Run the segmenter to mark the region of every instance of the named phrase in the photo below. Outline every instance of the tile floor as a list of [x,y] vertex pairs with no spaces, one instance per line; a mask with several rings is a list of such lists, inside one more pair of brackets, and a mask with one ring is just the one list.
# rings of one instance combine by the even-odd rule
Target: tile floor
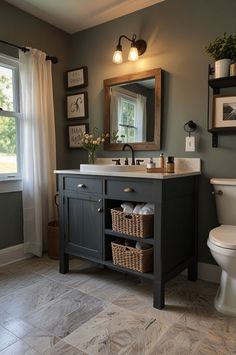
[[72,259],[70,263],[70,273],[63,275],[58,273],[58,262],[44,257],[31,259],[19,262],[0,268],[0,355],[34,355],[39,354],[98,355],[113,355],[206,354],[236,354],[236,318],[223,316],[215,311],[213,305],[213,301],[218,285],[198,280],[194,283],[186,280],[185,276],[179,276],[168,283],[166,287],[166,307],[162,311],[152,308],[152,282],[98,267],[94,264],[76,259]]

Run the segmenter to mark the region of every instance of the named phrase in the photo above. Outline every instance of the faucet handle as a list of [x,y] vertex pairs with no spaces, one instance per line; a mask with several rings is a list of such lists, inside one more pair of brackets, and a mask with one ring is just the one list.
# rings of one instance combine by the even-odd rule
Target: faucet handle
[[143,159],[137,159],[136,161],[136,165],[140,165],[141,162],[145,162],[144,161]]
[[124,165],[129,165],[128,161],[128,157],[126,157],[124,163]]
[[120,159],[113,159],[111,160],[117,164],[114,165],[122,165],[120,163]]

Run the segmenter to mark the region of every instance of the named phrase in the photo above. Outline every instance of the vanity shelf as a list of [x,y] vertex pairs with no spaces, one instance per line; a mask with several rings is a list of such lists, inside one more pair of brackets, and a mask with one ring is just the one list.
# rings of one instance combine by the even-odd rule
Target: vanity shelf
[[[193,281],[197,280],[197,210],[198,200],[197,195],[198,173],[187,173],[182,176],[175,175],[152,178],[149,173],[141,177],[133,175],[118,176],[84,174],[62,171],[59,176],[60,248],[60,272],[65,273],[69,271],[69,256],[72,255],[94,261],[112,269],[124,272],[153,280],[153,306],[161,310],[165,304],[165,282],[187,268],[188,270],[188,279]],[[153,225],[153,237],[141,238],[127,235],[112,230],[111,209],[120,206],[122,202],[129,201],[134,203],[147,202],[154,204],[155,210]],[[141,242],[153,246],[153,271],[143,273],[112,264],[112,257],[111,242],[116,240],[124,241],[124,239]]]
[[113,231],[112,229],[105,229],[104,231],[105,237],[109,236],[120,237],[118,238],[128,239],[141,242],[141,243],[155,245],[155,241],[154,238],[142,238],[128,235]]
[[151,272],[147,272],[143,273],[130,269],[126,268],[116,265],[115,266],[111,260],[108,260],[104,262],[104,265],[108,267],[117,271],[119,271],[127,273],[140,277],[151,279],[153,280],[154,278],[154,274]]

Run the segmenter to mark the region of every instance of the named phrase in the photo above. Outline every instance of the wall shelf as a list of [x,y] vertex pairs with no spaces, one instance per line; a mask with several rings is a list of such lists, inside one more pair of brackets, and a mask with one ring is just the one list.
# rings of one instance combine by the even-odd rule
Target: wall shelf
[[236,76],[227,77],[219,78],[211,78],[211,77],[214,73],[214,68],[209,65],[208,70],[208,132],[212,133],[212,147],[214,148],[218,147],[218,135],[221,135],[236,134],[236,127],[219,127],[221,128],[212,127],[213,123],[213,116],[212,111],[213,101],[214,95],[219,95],[222,93],[221,90],[227,88],[234,88],[234,93],[232,93],[232,96],[236,94],[235,92],[236,90]]

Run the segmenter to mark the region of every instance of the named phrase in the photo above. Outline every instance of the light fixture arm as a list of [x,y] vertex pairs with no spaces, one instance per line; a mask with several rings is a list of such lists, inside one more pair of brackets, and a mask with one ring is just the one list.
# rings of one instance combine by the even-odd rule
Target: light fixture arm
[[143,54],[146,50],[147,46],[147,44],[144,40],[140,39],[136,40],[137,37],[136,34],[133,34],[132,38],[127,37],[126,35],[122,35],[119,37],[118,44],[116,48],[117,50],[122,51],[122,47],[121,42],[122,38],[124,38],[131,42],[131,47],[136,47],[138,51],[139,56]]

